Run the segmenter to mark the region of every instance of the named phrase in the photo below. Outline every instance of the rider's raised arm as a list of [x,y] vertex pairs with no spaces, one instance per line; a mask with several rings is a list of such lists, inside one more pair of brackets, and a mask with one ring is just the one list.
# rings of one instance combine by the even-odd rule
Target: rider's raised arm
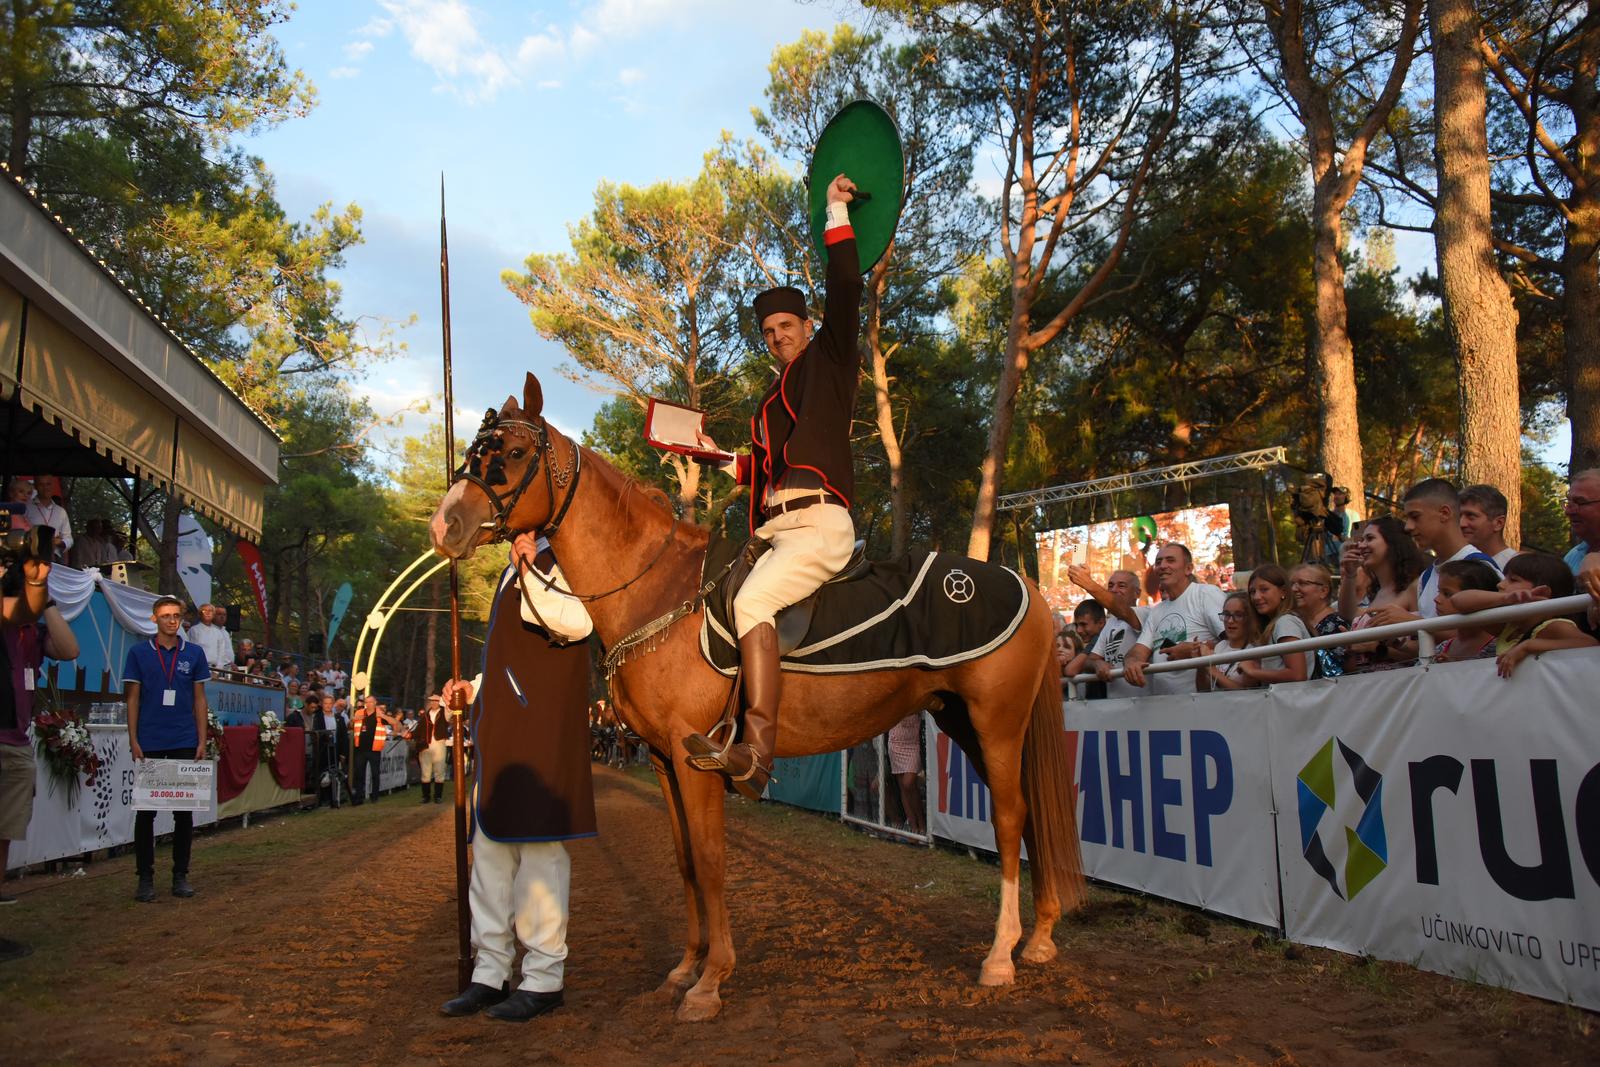
[[854,185],[843,175],[839,175],[830,189],[824,238],[827,259],[824,316],[819,332],[825,339],[822,348],[830,358],[840,362],[859,361],[858,340],[863,285],[855,236],[848,214],[848,199],[854,195]]

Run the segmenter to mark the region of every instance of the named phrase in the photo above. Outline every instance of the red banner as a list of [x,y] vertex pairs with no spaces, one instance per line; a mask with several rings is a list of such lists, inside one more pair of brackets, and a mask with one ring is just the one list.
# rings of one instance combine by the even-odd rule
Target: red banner
[[266,642],[269,646],[272,641],[270,616],[268,615],[264,565],[258,549],[254,544],[241,540],[238,544],[237,548],[247,576],[254,592],[259,613],[263,621]]

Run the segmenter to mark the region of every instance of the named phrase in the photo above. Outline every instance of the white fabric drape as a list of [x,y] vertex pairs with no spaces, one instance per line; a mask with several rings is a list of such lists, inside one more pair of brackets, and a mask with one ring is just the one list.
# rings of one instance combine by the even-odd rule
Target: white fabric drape
[[111,581],[95,568],[75,569],[67,566],[57,565],[52,567],[48,578],[50,595],[66,620],[71,621],[84,611],[97,587],[104,594],[113,617],[121,627],[131,633],[148,636],[157,632],[151,614],[158,594]]
[[55,600],[58,608],[67,621],[73,620],[86,608],[95,588],[96,582],[101,576],[98,570],[92,569],[81,570],[62,565],[53,565],[48,576],[48,589],[51,598]]

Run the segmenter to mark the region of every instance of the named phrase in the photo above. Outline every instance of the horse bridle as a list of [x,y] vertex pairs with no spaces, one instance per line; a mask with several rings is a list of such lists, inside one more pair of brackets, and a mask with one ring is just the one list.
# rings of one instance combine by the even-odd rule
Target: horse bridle
[[[467,448],[462,464],[452,475],[451,482],[468,481],[486,494],[493,509],[490,520],[482,525],[490,530],[490,543],[510,541],[526,531],[510,526],[511,516],[538,471],[544,469],[550,499],[555,500],[557,487],[568,491],[553,519],[540,528],[546,538],[554,534],[563,520],[576,493],[580,469],[580,451],[574,443],[571,465],[564,469],[558,467],[552,437],[542,416],[536,421],[514,418],[502,418],[495,408],[489,408],[472,443]],[[502,497],[495,487],[506,484],[504,448],[504,430],[512,427],[526,430],[533,440],[531,458],[520,479],[507,496]]]
[[[541,466],[544,470],[548,495],[553,502],[558,488],[567,490],[563,501],[550,520],[536,528],[547,540],[555,535],[575,498],[581,473],[580,448],[572,442],[572,461],[565,469],[559,466],[547,421],[540,415],[536,421],[502,417],[494,408],[487,409],[477,434],[468,447],[461,466],[452,474],[451,485],[462,480],[474,485],[486,494],[493,510],[491,518],[480,526],[490,530],[489,544],[512,540],[524,533],[534,532],[512,527],[509,519]],[[507,484],[504,466],[504,430],[510,426],[526,430],[533,439],[530,461],[510,493],[503,498],[494,486]],[[581,594],[559,586],[532,567],[517,566],[521,575],[530,572],[546,589],[590,603],[622,591],[639,581],[660,561],[674,537],[681,516],[674,510],[673,521],[656,554],[637,575],[613,589],[594,594]],[[524,589],[524,600],[532,607]]]

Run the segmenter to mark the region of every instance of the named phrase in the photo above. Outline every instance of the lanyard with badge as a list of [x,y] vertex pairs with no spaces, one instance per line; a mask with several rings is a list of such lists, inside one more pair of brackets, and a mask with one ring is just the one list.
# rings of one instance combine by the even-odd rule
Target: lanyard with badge
[[171,668],[167,666],[161,646],[152,639],[152,645],[157,653],[159,663],[167,684],[162,694],[162,705],[166,707],[176,707],[177,691],[174,684],[175,675],[181,652],[181,645],[174,649],[174,657]]

